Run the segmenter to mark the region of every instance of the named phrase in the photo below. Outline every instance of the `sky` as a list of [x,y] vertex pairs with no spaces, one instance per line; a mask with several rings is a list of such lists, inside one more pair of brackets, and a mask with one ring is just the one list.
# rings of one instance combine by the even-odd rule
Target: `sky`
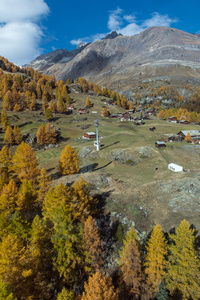
[[139,1],[131,0],[116,1],[112,0],[103,0],[99,1],[91,0],[77,1],[51,0],[0,0],[0,55],[5,57],[10,61],[21,66],[31,61],[38,56],[59,49],[67,49],[71,51],[76,48],[79,43],[84,42],[94,42],[104,37],[110,32],[115,31],[126,36],[138,34],[142,31],[152,26],[164,26],[176,28],[191,33],[200,33],[200,20],[199,16],[200,6],[200,0],[143,0]]

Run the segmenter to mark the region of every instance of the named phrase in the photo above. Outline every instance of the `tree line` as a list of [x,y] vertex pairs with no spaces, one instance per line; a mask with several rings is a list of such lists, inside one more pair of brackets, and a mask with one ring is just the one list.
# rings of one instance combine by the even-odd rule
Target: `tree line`
[[[118,255],[117,261],[118,265],[117,274],[109,276],[105,267],[108,256],[107,248],[97,222],[100,218],[100,210],[101,204],[97,198],[91,195],[88,183],[82,175],[70,187],[60,183],[55,186],[45,170],[39,168],[39,162],[33,149],[27,144],[23,142],[17,147],[13,155],[8,147],[4,146],[0,152],[0,249],[0,299],[69,299],[73,300],[108,299],[200,299],[200,263],[197,250],[195,246],[195,233],[187,221],[183,220],[174,233],[164,234],[160,225],[156,225],[145,243],[141,239],[137,231],[132,226],[127,232],[123,240],[123,245]],[[58,164],[60,176],[75,174],[80,172],[78,157],[75,151],[71,146],[67,145],[62,152]]]

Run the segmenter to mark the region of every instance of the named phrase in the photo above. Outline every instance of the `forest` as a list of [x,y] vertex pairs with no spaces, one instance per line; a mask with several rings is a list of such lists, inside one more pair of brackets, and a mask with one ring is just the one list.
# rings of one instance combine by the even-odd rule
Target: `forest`
[[[32,111],[42,108],[47,121],[47,126],[41,125],[37,133],[37,144],[42,145],[56,143],[56,133],[51,125],[52,113],[67,113],[67,106],[72,102],[67,85],[71,82],[56,81],[54,77],[43,75],[32,69],[20,69],[1,57],[0,64],[0,97],[3,102],[3,108],[1,112],[1,120],[2,130],[5,134],[2,148],[0,154],[0,299],[15,300],[19,299],[94,300],[106,299],[120,300],[139,299],[143,300],[152,299],[192,299],[196,300],[200,298],[200,264],[197,233],[194,227],[184,220],[174,229],[169,232],[163,232],[162,227],[158,224],[154,227],[145,240],[141,239],[139,232],[134,227],[126,228],[118,227],[113,231],[104,221],[105,216],[103,209],[102,198],[92,194],[87,181],[80,172],[78,155],[70,145],[66,145],[58,159],[59,178],[76,174],[80,174],[79,179],[68,185],[61,183],[55,185],[53,179],[44,168],[40,168],[35,149],[25,142],[18,126],[11,126],[6,111],[14,111],[18,112],[28,109]],[[80,91],[86,94],[89,90],[110,98],[115,104],[127,109],[131,105],[123,95],[86,81],[79,77]],[[114,244],[118,244],[117,257],[117,268],[113,272],[107,268],[110,248]],[[192,119],[192,114],[182,108],[182,111],[173,110],[173,114],[179,116],[188,114],[188,118]],[[166,111],[160,111],[160,117],[167,118]],[[109,244],[106,234],[111,231]]]

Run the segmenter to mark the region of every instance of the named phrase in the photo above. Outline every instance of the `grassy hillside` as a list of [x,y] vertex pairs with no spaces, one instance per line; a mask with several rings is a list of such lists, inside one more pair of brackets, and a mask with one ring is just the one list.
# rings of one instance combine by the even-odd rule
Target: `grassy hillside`
[[[200,150],[199,145],[190,145],[184,142],[177,142],[167,143],[166,149],[155,149],[155,142],[159,139],[165,138],[182,130],[200,129],[198,125],[182,125],[160,120],[155,116],[151,116],[151,120],[145,120],[145,125],[135,126],[132,121],[122,122],[118,119],[103,118],[100,113],[105,106],[112,114],[126,111],[116,105],[105,105],[102,100],[106,97],[94,95],[89,97],[94,106],[89,108],[87,114],[78,115],[78,108],[84,108],[88,94],[77,93],[71,85],[71,92],[72,104],[75,108],[71,114],[54,114],[52,123],[55,129],[60,129],[63,139],[56,148],[38,150],[37,155],[40,161],[40,165],[45,168],[56,178],[59,157],[66,144],[73,146],[76,150],[80,158],[80,165],[81,171],[87,179],[94,191],[106,195],[106,202],[105,213],[114,212],[126,216],[135,222],[137,227],[141,230],[150,231],[156,223],[160,223],[166,230],[178,224],[184,217],[200,229],[200,224],[198,218],[191,210],[192,202],[184,209],[180,208],[177,212],[171,203],[173,195],[171,191],[174,182],[181,182],[185,179],[198,178],[199,167],[198,162]],[[8,112],[11,125],[19,125],[22,134],[36,133],[40,125],[46,121],[40,111],[31,111],[27,109],[21,112]],[[81,138],[86,131],[95,131],[94,120],[99,119],[100,140],[102,145],[101,151],[97,152],[94,146],[94,141]],[[172,162],[182,165],[187,172],[179,173],[174,173],[168,170],[167,165]],[[163,183],[169,185],[167,193],[159,194]],[[180,187],[180,191],[176,190],[177,196],[181,198],[184,191]],[[151,126],[157,127],[155,132],[148,131]],[[88,154],[83,155],[84,150],[89,147]],[[0,133],[0,139],[2,144],[4,134]],[[65,182],[72,180],[68,177],[63,178]],[[140,113],[133,114],[139,117]]]

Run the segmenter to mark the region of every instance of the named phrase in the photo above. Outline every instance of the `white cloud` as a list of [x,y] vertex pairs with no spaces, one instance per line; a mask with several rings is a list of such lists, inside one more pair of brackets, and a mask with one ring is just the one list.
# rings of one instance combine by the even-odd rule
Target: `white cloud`
[[147,27],[146,28],[154,26],[161,26],[170,27],[172,23],[174,23],[178,21],[178,19],[172,18],[171,18],[167,15],[160,15],[160,14],[156,12],[152,14],[152,18],[148,19],[147,20],[143,22],[143,27]]
[[92,43],[99,40],[103,38],[107,35],[107,33],[103,33],[101,34],[97,34],[89,36],[91,37],[86,37],[72,40],[69,42],[73,45],[79,45],[81,43]]
[[122,24],[122,20],[120,16],[120,15],[123,11],[122,9],[118,8],[114,11],[111,11],[111,13],[109,17],[108,23],[108,27],[111,31],[115,31],[119,29]]
[[[150,18],[142,21],[136,19],[135,15],[133,14],[128,15],[124,14],[123,15],[123,11],[120,7],[115,10],[110,12],[107,26],[110,31],[116,31],[119,33],[123,34],[125,36],[129,36],[137,34],[146,29],[153,26],[162,26],[171,27],[172,23],[178,22],[178,19],[172,18],[171,18],[167,15],[162,15],[157,12],[154,12]],[[81,42],[93,42],[101,38],[106,36],[109,32],[108,32],[104,34],[100,34],[89,36],[91,37],[80,38],[76,40],[72,40],[70,44],[77,45]]]
[[39,46],[42,36],[43,36],[42,27],[37,25],[37,21],[44,15],[48,15],[49,11],[48,5],[42,0],[0,0],[0,54],[6,58],[10,61],[16,64],[21,65],[28,63],[32,60],[37,56],[41,54],[42,50]]
[[32,60],[41,53],[41,49],[39,49],[38,45],[40,41],[42,35],[42,31],[40,29],[37,25],[30,22],[10,22],[5,25],[0,27],[0,54],[5,57],[10,61],[19,65],[23,65]]
[[34,20],[41,16],[41,15],[45,15],[49,13],[49,9],[48,5],[43,1],[45,0],[1,0],[0,3],[0,21],[1,23],[5,22],[9,22],[27,20]]

